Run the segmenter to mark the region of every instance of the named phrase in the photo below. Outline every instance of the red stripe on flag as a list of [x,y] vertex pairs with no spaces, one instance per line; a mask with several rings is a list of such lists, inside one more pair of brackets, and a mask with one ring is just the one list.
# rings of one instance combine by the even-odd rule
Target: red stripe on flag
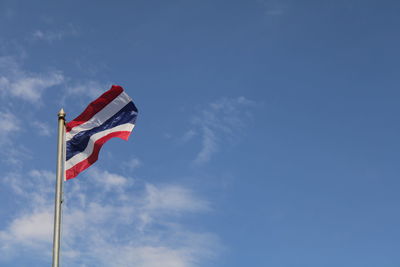
[[119,131],[117,132],[113,132],[97,140],[94,144],[94,146],[92,154],[86,159],[78,163],[66,171],[66,179],[68,180],[74,178],[81,172],[86,169],[98,160],[98,156],[103,144],[112,138],[117,137],[126,140],[128,140],[129,136],[130,136],[131,132],[127,131]]
[[78,117],[71,121],[66,124],[66,132],[69,132],[73,128],[84,123],[89,120],[97,113],[100,111],[117,97],[123,92],[123,88],[120,86],[116,85],[112,85],[111,89],[110,89],[104,93],[98,98],[89,104],[87,107]]

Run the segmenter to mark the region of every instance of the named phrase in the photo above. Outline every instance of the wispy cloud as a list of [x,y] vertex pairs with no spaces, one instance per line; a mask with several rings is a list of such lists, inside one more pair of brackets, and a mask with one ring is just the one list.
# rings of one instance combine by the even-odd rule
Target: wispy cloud
[[40,101],[45,90],[49,88],[60,84],[64,81],[64,77],[62,73],[58,71],[54,71],[41,74],[28,72],[24,71],[16,60],[11,57],[0,57],[0,93],[4,96],[9,96],[28,101],[34,103]]
[[269,16],[280,16],[286,13],[287,9],[288,9],[288,5],[285,0],[257,0],[257,2],[259,2],[261,4],[265,11],[265,14]]
[[31,159],[32,157],[31,151],[26,147],[22,144],[17,143],[12,139],[11,135],[8,139],[2,139],[7,141],[4,145],[0,151],[1,158],[0,161],[12,166],[14,168],[21,169],[24,162]]
[[28,155],[29,153],[24,154],[25,150],[21,145],[14,144],[14,139],[21,130],[21,121],[12,113],[8,111],[0,111],[0,148],[1,146],[0,155],[0,161],[8,164],[15,165],[20,163],[22,159]]
[[39,29],[34,31],[32,34],[32,39],[38,41],[45,41],[51,43],[56,41],[60,41],[65,38],[68,37],[75,36],[79,33],[78,32],[75,28],[70,25],[68,28],[60,30],[43,30]]
[[191,139],[197,135],[197,133],[194,129],[190,129],[186,131],[183,136],[182,139],[183,142],[187,142],[191,140]]
[[0,135],[0,143],[2,142],[2,138],[6,136],[16,132],[20,130],[20,122],[19,120],[13,113],[9,112],[0,111],[0,130],[1,128]]
[[209,104],[202,108],[198,115],[193,119],[192,123],[193,127],[188,130],[184,135],[183,140],[188,141],[193,139],[196,135],[200,136],[202,145],[194,160],[194,163],[201,164],[208,162],[216,152],[220,149],[220,145],[228,140],[233,140],[244,127],[248,119],[251,118],[250,108],[254,106],[254,102],[242,96],[235,98],[223,98]]
[[48,211],[37,211],[30,213],[26,213],[12,221],[7,230],[8,231],[0,231],[0,243],[1,241],[0,249],[6,247],[10,248],[12,243],[16,244],[32,246],[39,246],[41,247],[48,243],[49,240],[51,240],[53,223],[52,225],[53,214]]
[[37,40],[43,40],[53,42],[51,41],[57,40],[61,40],[63,36],[63,33],[61,32],[53,32],[47,31],[45,32],[41,30],[37,30],[33,32],[32,37]]
[[76,95],[81,96],[83,95],[93,99],[98,97],[104,92],[105,88],[107,88],[107,85],[99,83],[100,82],[94,81],[85,81],[87,82],[82,82],[78,84],[72,85],[68,87],[67,94],[70,96]]
[[[146,183],[130,183],[131,178],[99,169],[95,169],[91,174],[80,178],[85,179],[66,182],[63,233],[63,262],[69,266],[119,266],[160,267],[160,262],[167,267],[190,267],[199,266],[202,260],[215,256],[221,247],[220,242],[213,233],[190,231],[180,220],[187,212],[196,213],[210,210],[209,203],[195,195],[193,191],[180,185],[157,185]],[[22,247],[28,247],[37,253],[48,256],[42,249],[51,245],[54,173],[41,170],[32,170],[27,180],[17,173],[12,173],[3,177],[3,185],[11,186],[20,200],[30,199],[28,203],[0,233],[0,255],[6,252],[16,256]],[[118,188],[118,190],[105,190],[108,188]],[[0,256],[0,260],[7,260]]]
[[183,187],[175,185],[160,186],[156,186],[151,184],[146,184],[146,189],[145,208],[148,212],[152,212],[155,214],[161,214],[164,212],[172,212],[177,213],[185,211],[190,211],[192,212],[208,210],[209,208],[209,203],[203,200],[198,199],[194,196],[193,192]]
[[123,187],[127,187],[129,184],[133,183],[133,178],[125,177],[124,176],[108,172],[109,171],[101,170],[95,166],[88,170],[87,175],[97,183],[98,183],[102,184],[103,188],[104,189],[108,191],[108,190],[112,190],[125,191]]
[[142,162],[139,158],[135,157],[133,158],[132,158],[125,162],[123,162],[122,167],[129,169],[131,171],[132,171],[142,166],[143,163]]
[[[18,100],[22,100],[27,101],[33,104],[41,104],[42,98],[45,93],[48,89],[56,86],[63,85],[64,94],[60,101],[60,104],[64,105],[67,99],[73,98],[75,100],[78,98],[82,100],[82,96],[84,96],[91,100],[92,100],[98,97],[107,89],[112,85],[109,83],[102,83],[91,80],[77,82],[65,76],[62,72],[57,70],[40,73],[31,72],[23,69],[21,62],[14,57],[9,56],[0,57],[0,96],[3,97],[14,98]],[[41,130],[40,133],[45,136],[50,134],[43,123],[35,122],[35,127]],[[86,104],[87,100],[84,101]]]
[[101,83],[97,81],[89,80],[87,81],[83,81],[71,83],[67,84],[65,92],[60,102],[61,105],[64,105],[72,100],[79,99],[79,102],[83,102],[80,104],[87,104],[88,100],[93,100],[99,97],[106,90],[110,88],[112,84],[106,83]]
[[52,131],[51,127],[47,124],[43,122],[38,121],[34,121],[30,124],[32,124],[32,126],[36,128],[37,132],[40,136],[51,136],[52,132]]
[[6,229],[0,230],[0,251],[9,253],[14,254],[17,248],[32,247],[39,251],[48,246],[52,236],[52,222],[53,218],[51,198],[50,196],[54,194],[52,180],[54,180],[55,174],[48,171],[32,170],[28,174],[23,176],[18,172],[12,172],[3,176],[1,180],[4,186],[9,186],[15,194],[18,200],[25,203],[16,215],[16,217],[11,221]]

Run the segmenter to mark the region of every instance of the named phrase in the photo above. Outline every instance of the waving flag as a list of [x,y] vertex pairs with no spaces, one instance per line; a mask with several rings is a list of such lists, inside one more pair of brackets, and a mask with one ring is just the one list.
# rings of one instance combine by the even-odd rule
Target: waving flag
[[66,158],[65,167],[67,180],[75,177],[81,172],[97,161],[99,152],[103,144],[113,137],[118,137],[127,141],[134,127],[138,111],[131,98],[126,94],[121,86],[114,85],[106,92],[97,99],[89,104],[87,108],[76,118],[66,124]]

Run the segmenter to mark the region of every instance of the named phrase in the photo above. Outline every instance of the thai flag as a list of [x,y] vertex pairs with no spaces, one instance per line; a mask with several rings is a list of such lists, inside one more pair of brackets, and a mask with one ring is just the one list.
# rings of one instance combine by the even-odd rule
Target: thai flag
[[126,94],[121,86],[113,85],[110,89],[94,101],[90,103],[83,113],[73,120],[66,124],[66,158],[65,167],[67,180],[75,177],[81,172],[97,161],[99,152],[103,144],[113,137],[118,137],[127,141],[135,125],[138,111],[131,98]]

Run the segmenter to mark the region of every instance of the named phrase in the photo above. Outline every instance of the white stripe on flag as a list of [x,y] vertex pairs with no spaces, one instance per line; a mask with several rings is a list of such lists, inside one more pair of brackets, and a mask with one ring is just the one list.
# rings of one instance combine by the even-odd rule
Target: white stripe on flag
[[91,119],[84,123],[71,129],[71,131],[66,133],[66,142],[72,139],[74,135],[82,131],[86,131],[94,128],[101,125],[120,110],[127,104],[133,100],[124,92],[123,92],[106,106],[92,117]]
[[126,123],[97,133],[91,136],[85,150],[77,154],[68,160],[65,164],[65,170],[67,170],[73,167],[73,166],[86,159],[92,154],[94,147],[94,143],[101,138],[113,132],[126,131],[127,131],[131,132],[134,127],[134,124],[128,123]]

